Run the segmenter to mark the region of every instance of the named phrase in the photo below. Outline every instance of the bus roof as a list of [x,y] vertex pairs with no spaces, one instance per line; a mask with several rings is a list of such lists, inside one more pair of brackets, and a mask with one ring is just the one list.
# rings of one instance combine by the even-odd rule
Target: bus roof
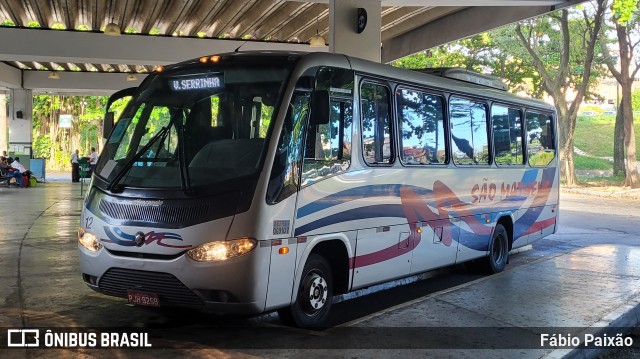
[[167,70],[193,65],[200,63],[200,59],[212,56],[229,57],[261,57],[286,58],[291,61],[298,60],[311,63],[325,63],[329,66],[335,66],[331,63],[341,63],[359,73],[365,73],[374,77],[390,79],[400,83],[411,83],[444,92],[461,94],[473,97],[489,98],[498,102],[507,102],[536,108],[548,111],[555,111],[555,107],[541,100],[516,95],[506,91],[486,86],[446,77],[440,76],[436,70],[432,75],[423,69],[414,70],[399,68],[355,57],[339,54],[315,52],[259,51],[224,53],[205,56],[175,64],[166,66]]

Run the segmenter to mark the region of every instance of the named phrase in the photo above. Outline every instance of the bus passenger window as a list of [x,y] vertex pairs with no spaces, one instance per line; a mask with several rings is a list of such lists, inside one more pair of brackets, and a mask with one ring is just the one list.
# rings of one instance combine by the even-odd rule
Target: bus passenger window
[[552,117],[548,115],[545,115],[533,112],[527,112],[526,117],[528,158],[530,166],[548,166],[555,157],[555,144],[552,121]]
[[476,164],[490,164],[486,115],[486,106],[481,103],[471,101],[464,99],[451,97],[450,102],[450,116],[452,135],[453,157],[454,163],[459,165]]
[[385,86],[368,83],[364,83],[361,88],[360,95],[361,99],[362,133],[362,138],[364,159],[367,164],[389,164],[393,162],[392,151],[393,145],[391,139],[390,116],[390,100],[389,89]]
[[396,94],[398,105],[398,117],[400,124],[401,160],[404,165],[442,164],[447,162],[447,156],[444,125],[444,102],[442,97],[408,89],[399,89]]
[[519,165],[523,164],[523,146],[522,141],[523,137],[522,128],[522,118],[520,110],[498,105],[492,106],[492,115],[495,155],[495,162],[499,165]]

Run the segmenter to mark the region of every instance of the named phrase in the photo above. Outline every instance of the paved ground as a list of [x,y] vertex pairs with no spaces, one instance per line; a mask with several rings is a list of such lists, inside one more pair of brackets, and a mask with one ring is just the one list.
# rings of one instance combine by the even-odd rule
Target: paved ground
[[[113,328],[117,331],[138,330],[152,333],[154,346],[164,350],[44,350],[1,349],[0,357],[154,357],[194,356],[199,357],[428,357],[558,357],[572,352],[539,347],[540,334],[550,330],[578,336],[596,326],[637,326],[640,287],[640,201],[594,197],[562,193],[559,233],[535,243],[533,250],[514,255],[506,272],[492,276],[469,274],[461,265],[437,272],[424,281],[413,279],[391,285],[408,284],[343,301],[335,306],[331,319],[333,326],[325,331],[309,332],[284,327],[274,314],[252,318],[222,318],[191,311],[166,309],[156,310],[125,305],[123,300],[104,296],[91,291],[82,282],[77,264],[76,233],[81,203],[80,186],[48,174],[49,183],[26,189],[0,187],[0,197],[5,204],[4,217],[5,225],[0,227],[0,328],[37,327]],[[579,351],[579,355],[598,353]]]

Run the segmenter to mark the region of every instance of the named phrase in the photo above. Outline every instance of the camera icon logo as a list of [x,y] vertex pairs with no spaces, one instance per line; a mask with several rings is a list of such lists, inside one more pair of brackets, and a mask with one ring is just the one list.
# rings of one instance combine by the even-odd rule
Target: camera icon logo
[[7,333],[8,341],[8,347],[39,347],[39,329],[9,329]]

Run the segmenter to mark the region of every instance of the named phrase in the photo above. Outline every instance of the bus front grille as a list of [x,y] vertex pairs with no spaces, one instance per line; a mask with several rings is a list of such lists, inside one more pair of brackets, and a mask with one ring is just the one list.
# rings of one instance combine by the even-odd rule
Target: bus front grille
[[133,203],[112,202],[104,199],[99,202],[99,210],[106,215],[114,219],[125,220],[140,222],[157,223],[173,224],[196,220],[208,215],[210,211],[210,207],[208,203],[202,203],[194,205],[164,205],[160,206],[146,205],[140,205]]
[[99,279],[98,286],[100,291],[108,295],[119,297],[126,298],[128,289],[144,292],[148,292],[157,294],[161,305],[203,306],[202,300],[192,291],[186,287],[183,283],[174,276],[168,273],[155,272],[135,270],[119,268],[111,268]]

